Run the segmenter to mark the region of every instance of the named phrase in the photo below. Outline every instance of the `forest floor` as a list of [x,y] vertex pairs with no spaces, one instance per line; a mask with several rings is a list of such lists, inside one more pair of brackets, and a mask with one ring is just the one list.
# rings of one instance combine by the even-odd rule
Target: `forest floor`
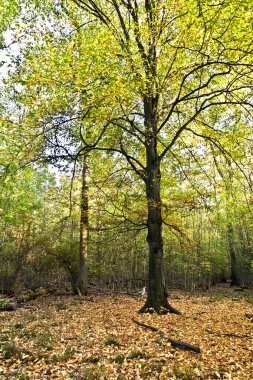
[[[245,380],[253,379],[253,295],[217,289],[209,293],[191,295],[174,291],[169,302],[184,314],[180,315],[169,314],[165,315],[149,314],[139,315],[138,311],[145,301],[141,298],[124,295],[110,295],[94,294],[91,299],[66,296],[52,296],[42,297],[29,303],[29,308],[20,308],[15,311],[0,313],[0,379],[38,380],[55,379],[97,380],[102,379],[134,380],[143,379],[205,379],[222,379]],[[167,337],[200,346],[201,354],[175,348],[158,334],[133,323],[132,318],[162,330]]]

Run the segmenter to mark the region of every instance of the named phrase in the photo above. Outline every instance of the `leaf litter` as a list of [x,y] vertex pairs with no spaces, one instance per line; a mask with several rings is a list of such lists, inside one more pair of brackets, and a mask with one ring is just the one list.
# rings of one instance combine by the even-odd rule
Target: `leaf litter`
[[[32,308],[28,310],[22,308],[12,312],[1,312],[0,317],[0,379],[40,380],[47,379],[105,380],[109,379],[122,380],[155,379],[210,380],[217,379],[248,380],[253,378],[253,341],[252,320],[246,316],[252,314],[252,304],[243,299],[235,300],[228,298],[215,300],[208,296],[199,295],[174,297],[171,302],[184,315],[137,314],[143,303],[143,299],[122,295],[100,295],[93,295],[92,302],[74,297],[44,297],[31,302]],[[131,321],[133,317],[164,332],[167,337],[200,346],[201,354],[177,349],[156,332],[144,329]]]

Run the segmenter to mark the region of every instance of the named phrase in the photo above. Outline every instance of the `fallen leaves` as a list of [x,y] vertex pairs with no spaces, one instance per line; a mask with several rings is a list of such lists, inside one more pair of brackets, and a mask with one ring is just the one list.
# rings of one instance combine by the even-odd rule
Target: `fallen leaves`
[[56,379],[96,380],[103,379],[133,380],[144,379],[193,379],[222,379],[241,380],[253,378],[252,353],[252,321],[246,316],[252,314],[252,305],[242,300],[236,302],[228,298],[209,303],[208,297],[185,297],[181,294],[179,298],[173,300],[173,305],[184,314],[180,316],[172,314],[163,315],[145,314],[141,316],[143,323],[156,327],[174,340],[182,340],[201,347],[201,354],[183,351],[171,346],[169,342],[158,335],[133,323],[130,318],[141,318],[137,313],[144,300],[120,295],[111,296],[105,295],[93,295],[93,302],[81,302],[76,297],[47,297],[32,301],[33,309],[18,309],[12,313],[2,312],[0,316],[0,379],[27,379],[31,380]]

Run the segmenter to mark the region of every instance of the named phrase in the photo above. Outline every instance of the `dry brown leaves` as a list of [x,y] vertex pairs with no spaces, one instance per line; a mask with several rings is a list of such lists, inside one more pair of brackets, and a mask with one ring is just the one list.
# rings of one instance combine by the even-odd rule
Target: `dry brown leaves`
[[[231,299],[212,300],[207,296],[186,296],[180,295],[180,299],[172,299],[171,304],[179,310],[183,312],[182,316],[170,314],[161,316],[154,314],[138,315],[138,309],[143,305],[143,300],[120,295],[111,296],[105,295],[95,295],[92,301],[85,301],[71,297],[51,297],[33,301],[33,309],[19,309],[14,312],[1,312],[0,317],[0,379],[40,379],[89,379],[134,379],[184,379],[222,379],[245,380],[253,379],[253,339],[252,322],[244,313],[252,313],[252,305],[243,300],[236,301]],[[200,345],[201,354],[175,349],[165,340],[161,340],[159,334],[139,327],[131,321],[132,317],[162,330],[167,336],[176,340],[182,340],[192,344]]]

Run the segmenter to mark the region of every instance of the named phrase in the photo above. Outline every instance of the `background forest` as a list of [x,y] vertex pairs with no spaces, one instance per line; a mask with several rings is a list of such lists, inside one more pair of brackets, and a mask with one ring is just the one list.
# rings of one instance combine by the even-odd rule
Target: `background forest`
[[253,248],[253,124],[252,120],[253,58],[253,0],[0,0],[0,379],[39,380],[155,380],[245,380],[253,378],[252,356]]
[[[143,128],[142,102],[153,80],[141,66],[143,40],[148,39],[149,21],[143,21],[141,41],[132,37],[131,20],[115,32],[113,24],[106,28],[98,21],[109,16],[90,9],[90,16],[82,13],[81,8],[87,8],[84,1],[18,2],[1,0],[2,17],[1,61],[0,154],[0,292],[10,294],[23,287],[33,289],[41,287],[78,292],[80,244],[80,226],[88,228],[88,276],[90,289],[111,289],[131,291],[145,286],[148,273],[147,219],[148,215],[145,185],[145,152],[141,138],[148,138]],[[233,284],[252,287],[253,281],[252,164],[252,42],[248,27],[252,22],[249,2],[243,0],[240,12],[233,2],[223,2],[221,6],[209,7],[209,2],[158,2],[159,15],[167,22],[155,44],[160,48],[161,59],[157,64],[156,91],[160,98],[160,119],[165,118],[157,142],[157,149],[163,160],[161,168],[161,200],[159,204],[163,223],[164,267],[167,287],[189,290],[209,289],[213,284],[229,281]],[[214,60],[219,67],[211,66],[209,73],[204,71]],[[115,43],[115,34],[123,41],[121,45]],[[129,51],[120,48],[129,41]],[[181,97],[174,97],[178,89]],[[163,115],[170,113],[170,120]]]

